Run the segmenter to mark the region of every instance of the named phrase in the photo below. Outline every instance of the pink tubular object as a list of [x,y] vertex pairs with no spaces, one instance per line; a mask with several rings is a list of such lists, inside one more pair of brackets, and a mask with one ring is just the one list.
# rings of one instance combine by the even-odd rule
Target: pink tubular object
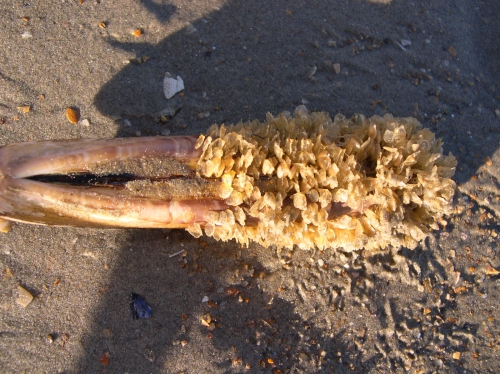
[[24,178],[35,175],[48,174],[65,174],[71,172],[86,172],[93,165],[103,162],[111,162],[143,157],[168,157],[180,162],[196,161],[202,153],[201,149],[193,148],[198,138],[193,136],[181,136],[179,137],[157,137],[102,139],[86,139],[53,141],[31,142],[13,144],[0,148],[0,176],[4,175],[19,178]]
[[[82,185],[76,186],[67,184],[43,182],[26,178],[39,176],[92,172],[96,165],[104,165],[115,162],[137,159],[159,158],[166,162],[170,160],[185,165],[193,170],[202,151],[194,148],[197,137],[162,137],[119,139],[32,142],[8,145],[0,149],[0,217],[8,220],[58,226],[101,227],[170,228],[185,228],[195,223],[203,225],[205,215],[210,211],[219,211],[229,208],[225,202],[215,197],[202,199],[187,195],[181,199],[153,198],[138,196],[125,187]],[[167,179],[175,176],[169,175],[161,175]]]

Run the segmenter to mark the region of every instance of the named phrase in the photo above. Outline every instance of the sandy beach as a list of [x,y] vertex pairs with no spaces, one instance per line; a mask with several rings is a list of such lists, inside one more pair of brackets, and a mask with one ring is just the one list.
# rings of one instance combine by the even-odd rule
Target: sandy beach
[[[379,252],[330,250],[279,250],[252,244],[246,249],[233,242],[218,242],[203,236],[197,239],[183,230],[95,229],[48,227],[18,224],[0,238],[0,372],[5,373],[493,373],[500,371],[500,81],[500,3],[495,1],[309,0],[190,0],[78,0],[26,1],[3,0],[0,5],[0,145],[35,140],[202,134],[214,123],[237,123],[305,106],[310,110],[345,114],[413,116],[444,141],[444,152],[458,157],[453,215],[415,249],[387,248]],[[129,306],[131,292],[142,296],[152,308],[152,318],[134,320]],[[162,83],[166,73],[183,78],[185,89],[167,101]],[[25,308],[18,303],[19,285],[35,297]],[[67,107],[76,109],[81,117],[75,125],[65,117]]]

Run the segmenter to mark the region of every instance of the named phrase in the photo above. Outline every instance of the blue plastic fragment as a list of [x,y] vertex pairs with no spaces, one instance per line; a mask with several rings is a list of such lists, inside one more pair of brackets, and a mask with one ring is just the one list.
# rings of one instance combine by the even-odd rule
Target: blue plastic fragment
[[152,315],[152,311],[151,307],[147,304],[143,297],[137,294],[133,293],[132,292],[130,296],[132,301],[131,300],[130,306],[132,313],[132,317],[135,319],[150,318]]

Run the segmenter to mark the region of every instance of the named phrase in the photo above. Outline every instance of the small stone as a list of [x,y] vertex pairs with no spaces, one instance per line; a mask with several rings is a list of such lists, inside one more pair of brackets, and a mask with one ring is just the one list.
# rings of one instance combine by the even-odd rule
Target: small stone
[[408,46],[410,46],[412,44],[410,40],[402,39],[401,41],[401,45],[405,47]]
[[66,116],[69,121],[73,124],[77,124],[80,118],[80,114],[78,110],[70,107],[66,108]]
[[32,38],[32,36],[33,36],[31,32],[27,31],[25,31],[21,34],[21,38],[26,40],[27,39]]
[[34,298],[32,294],[22,287],[20,286],[18,286],[18,291],[19,295],[17,299],[16,300],[17,303],[24,307],[26,307],[32,302],[33,298]]
[[141,29],[137,29],[133,31],[132,34],[133,36],[138,37],[142,36],[143,32]]
[[86,119],[81,120],[80,123],[81,126],[88,127],[90,126],[90,122],[89,120],[85,118]]
[[457,57],[458,54],[456,50],[453,46],[450,46],[447,51],[448,51],[448,52],[453,58]]
[[12,227],[13,223],[12,221],[4,220],[5,219],[0,219],[0,232],[5,233],[9,232]]
[[333,66],[335,73],[336,74],[340,74],[341,68],[340,69],[340,64],[338,63],[334,63]]
[[495,109],[495,111],[494,112],[497,118],[500,118],[500,109]]
[[26,113],[30,112],[31,107],[28,105],[17,106],[18,111],[23,112],[21,113]]
[[171,131],[168,129],[164,129],[162,130],[161,130],[160,134],[163,136],[169,136]]
[[209,300],[208,296],[204,296],[202,300],[202,303],[207,303]]
[[100,356],[99,361],[99,362],[105,366],[108,366],[110,361],[109,356],[109,352],[105,352]]
[[459,352],[454,352],[453,355],[453,359],[458,360],[460,359],[461,353]]

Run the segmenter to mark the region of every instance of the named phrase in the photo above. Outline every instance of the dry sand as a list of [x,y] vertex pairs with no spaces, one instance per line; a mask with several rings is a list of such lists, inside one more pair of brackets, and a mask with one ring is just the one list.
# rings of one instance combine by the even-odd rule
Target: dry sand
[[[305,103],[309,109],[349,115],[354,113],[414,116],[445,140],[445,151],[458,156],[456,208],[446,227],[432,235],[417,250],[388,249],[379,253],[345,253],[341,251],[279,252],[274,249],[194,239],[187,232],[172,230],[99,230],[37,227],[19,224],[0,238],[0,371],[4,373],[104,373],[369,372],[376,373],[399,372],[498,372],[500,367],[500,286],[499,225],[500,131],[500,3],[495,1],[422,1],[310,0],[163,1],[143,0],[80,0],[26,1],[2,0],[0,7],[0,144],[44,139],[158,135],[169,130],[172,135],[203,133],[212,123],[264,118],[266,111],[278,113]],[[157,112],[170,106],[161,89],[166,71],[183,78],[186,89],[180,98],[183,108],[171,121],[155,123]],[[153,308],[152,319],[133,320],[129,308],[130,292],[141,294]],[[36,297],[25,309],[16,303],[19,284]],[[65,117],[65,107],[78,108],[84,121],[72,125]],[[17,106],[30,105],[29,113],[19,112]],[[142,36],[131,35],[136,28],[142,30]]]

